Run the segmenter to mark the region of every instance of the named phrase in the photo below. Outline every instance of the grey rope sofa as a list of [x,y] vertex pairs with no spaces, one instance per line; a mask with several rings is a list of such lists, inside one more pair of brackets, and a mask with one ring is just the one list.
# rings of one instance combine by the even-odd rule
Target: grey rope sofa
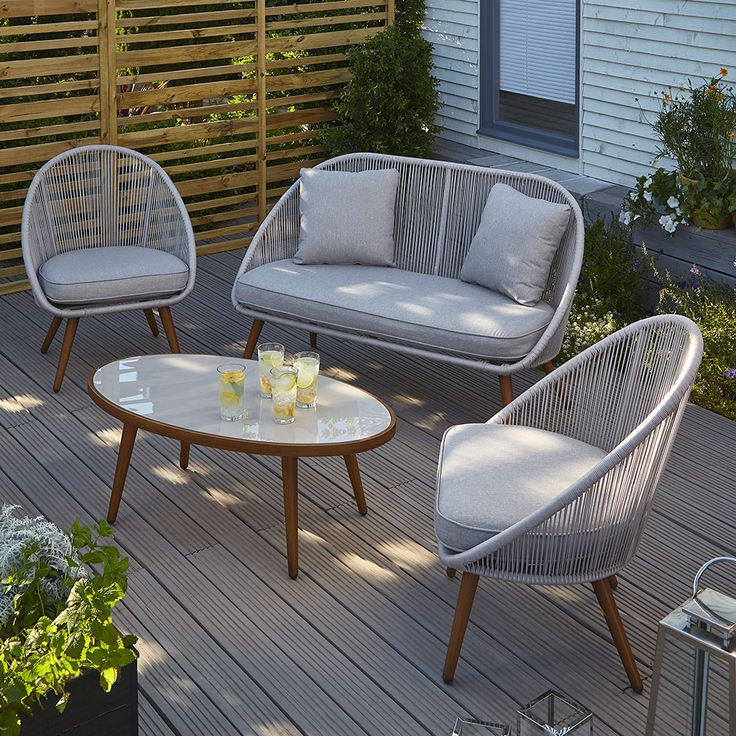
[[[573,197],[558,183],[537,175],[444,162],[357,152],[320,163],[318,169],[353,172],[391,168],[400,171],[394,230],[396,268],[359,265],[297,265],[292,260],[297,250],[300,228],[299,180],[292,185],[269,213],[252,240],[232,288],[232,303],[239,312],[254,319],[244,355],[251,356],[265,321],[303,328],[315,333],[337,336],[423,358],[432,358],[500,375],[503,404],[512,401],[511,374],[533,367],[544,367],[547,373],[560,349],[582,262],[584,233],[582,213]],[[490,191],[496,183],[504,183],[529,196],[570,206],[570,219],[555,257],[541,301],[534,307],[524,306],[503,295],[459,279],[463,261],[477,228]]]

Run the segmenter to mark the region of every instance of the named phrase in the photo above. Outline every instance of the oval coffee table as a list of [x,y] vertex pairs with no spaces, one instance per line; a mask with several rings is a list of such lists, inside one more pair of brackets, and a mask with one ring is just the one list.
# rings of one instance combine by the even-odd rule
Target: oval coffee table
[[[111,524],[116,518],[137,431],[141,429],[181,441],[180,466],[187,468],[191,443],[240,452],[281,457],[289,576],[295,578],[298,573],[298,510],[297,465],[298,457],[343,456],[360,514],[368,513],[356,455],[384,444],[395,435],[395,415],[389,406],[366,391],[336,380],[320,375],[317,408],[297,409],[295,423],[280,426],[273,421],[271,400],[259,397],[258,362],[208,355],[169,354],[134,357],[112,362],[97,370],[89,379],[88,390],[93,401],[105,411],[124,423],[107,518]],[[229,422],[220,419],[216,367],[224,363],[241,363],[246,366],[245,413],[243,421]]]

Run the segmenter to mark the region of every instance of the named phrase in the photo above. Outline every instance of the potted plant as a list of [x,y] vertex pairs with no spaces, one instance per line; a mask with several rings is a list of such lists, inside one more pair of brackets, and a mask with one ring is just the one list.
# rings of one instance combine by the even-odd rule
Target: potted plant
[[730,189],[736,150],[736,100],[731,86],[726,83],[727,69],[722,69],[714,77],[696,86],[689,80],[686,87],[680,87],[677,93],[671,89],[661,93],[659,114],[653,128],[660,142],[658,157],[671,157],[676,162],[681,188],[681,209],[697,226],[709,229],[721,229],[730,225]]
[[11,736],[54,736],[61,733],[78,736],[135,736],[137,732],[137,690],[135,637],[122,635],[112,622],[111,609],[126,594],[128,562],[113,545],[104,543],[113,530],[103,521],[93,531],[76,522],[67,534],[42,518],[18,517],[17,507],[5,505],[0,514],[0,734]]

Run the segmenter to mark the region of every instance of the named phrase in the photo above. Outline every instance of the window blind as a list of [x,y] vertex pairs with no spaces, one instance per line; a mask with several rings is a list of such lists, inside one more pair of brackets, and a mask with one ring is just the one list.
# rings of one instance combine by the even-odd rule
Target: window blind
[[576,68],[577,22],[576,0],[499,0],[500,4],[500,89],[506,91],[575,105],[576,97]]

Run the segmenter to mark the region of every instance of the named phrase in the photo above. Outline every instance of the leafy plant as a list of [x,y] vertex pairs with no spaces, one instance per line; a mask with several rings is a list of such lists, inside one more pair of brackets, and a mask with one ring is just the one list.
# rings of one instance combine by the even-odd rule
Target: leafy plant
[[346,85],[336,107],[339,119],[339,124],[326,130],[324,134],[326,144],[333,156],[358,151],[368,151],[389,154],[424,157],[428,155],[438,130],[433,118],[439,107],[437,81],[431,74],[431,44],[419,34],[418,29],[402,27],[395,25],[379,33],[362,46],[352,48],[348,52],[353,79]]
[[646,310],[644,302],[645,290],[644,284],[647,273],[647,259],[640,257],[630,239],[630,230],[617,223],[607,224],[602,218],[586,226],[584,259],[572,308],[559,359],[565,361],[624,326],[645,316]]
[[639,177],[634,188],[627,196],[623,203],[619,218],[620,223],[626,227],[639,221],[642,226],[648,224],[656,219],[668,235],[673,235],[679,225],[687,223],[687,214],[684,199],[682,181],[676,172],[658,168],[651,174]]
[[17,518],[14,513],[17,507],[4,506],[0,518],[0,571],[2,575],[0,604],[0,735],[13,736],[19,734],[22,717],[30,712],[33,705],[52,693],[59,697],[57,708],[63,712],[68,699],[66,685],[85,670],[98,670],[102,689],[107,692],[117,680],[119,670],[135,659],[135,637],[121,635],[111,620],[111,609],[126,593],[128,560],[121,557],[116,546],[102,543],[112,535],[112,527],[101,521],[93,531],[75,521],[68,535],[43,519]]
[[703,336],[704,348],[703,360],[692,391],[692,400],[729,418],[736,419],[736,328],[736,289],[725,284],[713,280],[703,275],[697,265],[692,265],[689,281],[676,281],[669,272],[661,274],[655,271],[661,286],[658,308],[660,312],[682,314],[691,318],[698,326]]
[[729,173],[736,156],[736,102],[732,88],[724,81],[729,71],[723,68],[716,76],[696,86],[690,81],[677,92],[669,91],[661,93],[659,114],[653,128],[660,141],[659,156],[671,156],[676,161],[679,172],[689,179],[720,180]]

